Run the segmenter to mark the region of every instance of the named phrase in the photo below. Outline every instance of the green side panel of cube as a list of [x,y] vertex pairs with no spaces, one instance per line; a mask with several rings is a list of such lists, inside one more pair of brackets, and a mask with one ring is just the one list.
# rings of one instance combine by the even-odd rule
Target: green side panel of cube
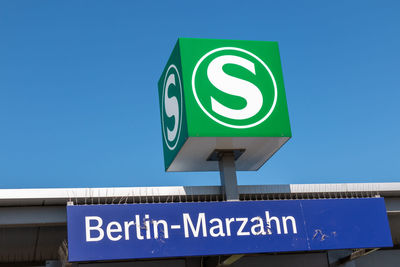
[[188,138],[187,123],[185,108],[184,97],[183,82],[180,50],[178,41],[174,48],[172,53],[160,78],[158,84],[159,98],[161,121],[165,169],[167,170],[180,150],[182,146]]
[[182,38],[178,40],[180,48],[182,65],[184,91],[188,125],[188,135],[195,137],[291,137],[291,133],[279,51],[277,42],[198,39],[190,39]]

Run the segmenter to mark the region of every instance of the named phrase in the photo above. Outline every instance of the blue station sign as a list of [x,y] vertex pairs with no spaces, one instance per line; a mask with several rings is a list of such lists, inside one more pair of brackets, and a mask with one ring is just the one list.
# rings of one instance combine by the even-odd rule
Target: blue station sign
[[363,198],[357,199],[280,200],[258,201],[169,203],[67,206],[69,262],[87,261],[188,256],[298,251],[385,247],[392,247],[392,241],[383,198]]

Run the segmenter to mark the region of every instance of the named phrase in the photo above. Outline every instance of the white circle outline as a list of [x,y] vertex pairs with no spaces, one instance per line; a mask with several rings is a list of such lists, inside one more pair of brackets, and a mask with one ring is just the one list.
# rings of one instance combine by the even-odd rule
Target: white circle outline
[[[162,105],[161,109],[162,123],[162,131],[164,140],[167,146],[171,151],[175,149],[177,145],[178,141],[180,137],[182,121],[183,107],[183,102],[182,85],[180,76],[179,72],[177,68],[174,64],[171,64],[168,68],[165,75],[163,85],[162,99],[161,101]],[[175,138],[175,143],[172,147],[168,144],[168,140],[166,138],[164,123],[164,106],[165,92],[166,78],[168,77],[169,69],[174,68],[177,74],[180,88],[179,89],[181,98],[180,105],[179,125],[178,132]]]
[[[253,127],[263,122],[270,116],[274,109],[276,105],[278,93],[275,79],[272,73],[266,64],[258,57],[252,53],[246,50],[240,48],[232,47],[221,47],[223,48],[218,48],[210,51],[200,58],[195,67],[192,76],[192,90],[197,103],[206,115],[216,122],[224,126],[228,127],[241,129]],[[275,94],[273,104],[268,113],[263,118],[256,122],[251,124],[245,125],[234,125],[223,122],[219,120],[210,114],[204,107],[201,103],[197,95],[195,87],[195,78],[197,70],[202,61],[210,55],[214,53],[223,50],[234,50],[242,52],[247,54],[251,56],[260,62],[268,72],[272,80],[274,87],[274,92]]]

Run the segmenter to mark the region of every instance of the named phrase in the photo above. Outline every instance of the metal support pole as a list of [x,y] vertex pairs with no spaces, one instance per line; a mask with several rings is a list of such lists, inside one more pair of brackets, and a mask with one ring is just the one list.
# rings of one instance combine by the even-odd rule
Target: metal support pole
[[227,201],[239,201],[239,195],[237,181],[235,162],[235,156],[233,151],[224,151],[219,154],[219,166],[221,183],[225,197]]
[[232,255],[230,256],[221,263],[220,263],[216,266],[219,267],[227,266],[231,265],[240,259],[245,255],[243,254],[240,254],[236,255]]

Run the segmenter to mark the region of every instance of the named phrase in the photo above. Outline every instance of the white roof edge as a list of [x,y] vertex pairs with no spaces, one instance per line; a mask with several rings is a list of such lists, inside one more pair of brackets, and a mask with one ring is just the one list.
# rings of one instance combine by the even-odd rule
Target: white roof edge
[[[220,194],[220,186],[167,186],[163,187],[120,187],[98,188],[53,188],[31,189],[0,189],[0,200],[47,199],[63,199],[90,198],[130,197],[163,196],[190,195],[209,195]],[[346,192],[375,192],[382,195],[388,194],[400,196],[400,183],[351,183],[329,184],[299,184],[277,185],[244,185],[238,187],[241,194],[257,194],[280,193],[323,193]]]

